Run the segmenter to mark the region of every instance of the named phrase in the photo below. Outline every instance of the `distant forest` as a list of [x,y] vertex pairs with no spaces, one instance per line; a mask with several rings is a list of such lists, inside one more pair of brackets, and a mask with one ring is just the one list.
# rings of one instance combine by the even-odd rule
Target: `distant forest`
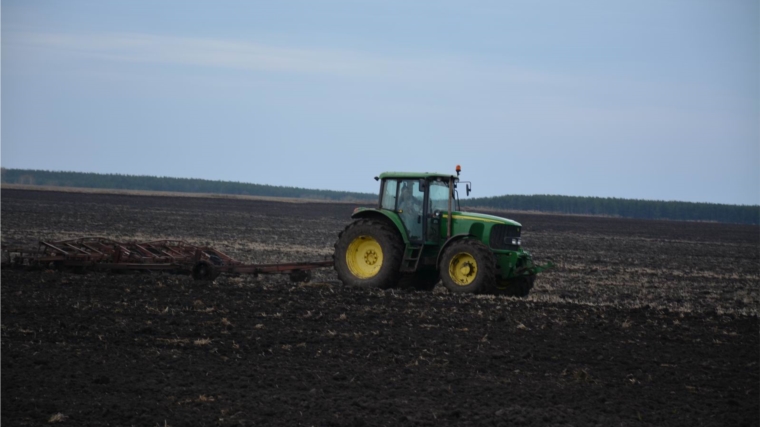
[[[571,214],[614,216],[632,218],[704,221],[751,224],[760,224],[760,205],[733,205],[668,201],[635,200],[631,199],[542,195],[505,195],[495,197],[475,198],[462,200],[462,205],[468,207],[480,207],[501,210],[516,210]],[[215,181],[199,179],[68,172],[2,168],[2,183],[15,184],[88,188],[223,194],[299,198],[341,201],[374,202],[378,199],[376,194],[309,189],[223,181]]]
[[204,193],[294,198],[341,201],[354,201],[377,200],[377,196],[373,194],[300,188],[246,183],[227,181],[217,181],[200,179],[91,173],[50,171],[2,168],[2,183],[15,184],[105,189],[179,192],[188,193]]
[[505,195],[496,197],[476,198],[461,201],[462,205],[470,207],[479,207],[503,210],[513,210],[547,212],[570,214],[615,216],[629,218],[683,220],[752,224],[760,224],[760,205],[734,205],[672,201],[659,201],[612,198],[586,197],[547,195]]

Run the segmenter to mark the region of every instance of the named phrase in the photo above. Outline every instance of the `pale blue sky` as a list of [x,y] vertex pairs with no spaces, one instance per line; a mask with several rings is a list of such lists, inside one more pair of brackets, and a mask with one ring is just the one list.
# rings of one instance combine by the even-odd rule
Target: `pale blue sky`
[[506,194],[553,194],[751,204],[760,204],[760,10],[758,1],[722,0],[456,2],[358,1],[198,2],[184,1],[2,1],[2,167],[191,177],[340,190],[375,192],[378,184],[371,178],[385,170],[450,171],[461,163],[464,178],[474,182],[473,197]]

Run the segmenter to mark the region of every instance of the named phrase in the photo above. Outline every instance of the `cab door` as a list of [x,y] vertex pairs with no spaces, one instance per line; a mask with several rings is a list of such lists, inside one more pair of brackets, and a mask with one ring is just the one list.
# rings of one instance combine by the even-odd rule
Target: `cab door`
[[397,212],[406,229],[409,240],[416,243],[422,243],[425,239],[423,222],[425,193],[423,181],[418,179],[407,179],[399,181],[396,213]]
[[448,203],[449,191],[448,182],[439,178],[428,182],[426,206],[426,243],[433,244],[439,244],[442,234],[442,214],[448,212]]
[[393,211],[398,215],[404,226],[408,238],[411,242],[420,243],[424,241],[423,212],[425,196],[424,187],[420,180],[412,179],[385,179],[383,185],[383,189],[381,199],[381,208]]

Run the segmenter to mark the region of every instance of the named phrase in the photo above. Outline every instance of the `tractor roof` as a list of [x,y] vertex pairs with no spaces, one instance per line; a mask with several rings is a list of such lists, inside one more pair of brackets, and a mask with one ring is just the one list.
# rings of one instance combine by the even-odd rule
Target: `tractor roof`
[[439,178],[437,177],[445,178],[449,178],[453,176],[453,174],[438,173],[432,172],[385,172],[379,175],[380,179],[392,178],[401,179],[416,179]]

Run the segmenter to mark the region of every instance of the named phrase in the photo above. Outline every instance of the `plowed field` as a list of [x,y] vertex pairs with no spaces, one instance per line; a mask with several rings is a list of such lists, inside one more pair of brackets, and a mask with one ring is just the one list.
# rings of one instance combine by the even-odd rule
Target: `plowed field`
[[[353,426],[460,425],[481,426],[760,425],[760,348],[757,312],[760,301],[760,229],[751,226],[515,213],[503,214],[523,223],[523,245],[541,262],[552,260],[558,267],[542,275],[528,299],[482,296],[454,296],[437,287],[434,293],[353,289],[337,284],[333,271],[321,271],[310,284],[293,285],[281,276],[221,277],[213,283],[194,282],[189,277],[159,274],[75,274],[53,271],[2,270],[2,425],[114,425],[159,426],[212,425]],[[307,261],[328,258],[338,232],[345,226],[355,205],[2,190],[2,243],[33,245],[39,238],[56,239],[98,235],[122,240],[171,238],[212,245],[247,262]]]

